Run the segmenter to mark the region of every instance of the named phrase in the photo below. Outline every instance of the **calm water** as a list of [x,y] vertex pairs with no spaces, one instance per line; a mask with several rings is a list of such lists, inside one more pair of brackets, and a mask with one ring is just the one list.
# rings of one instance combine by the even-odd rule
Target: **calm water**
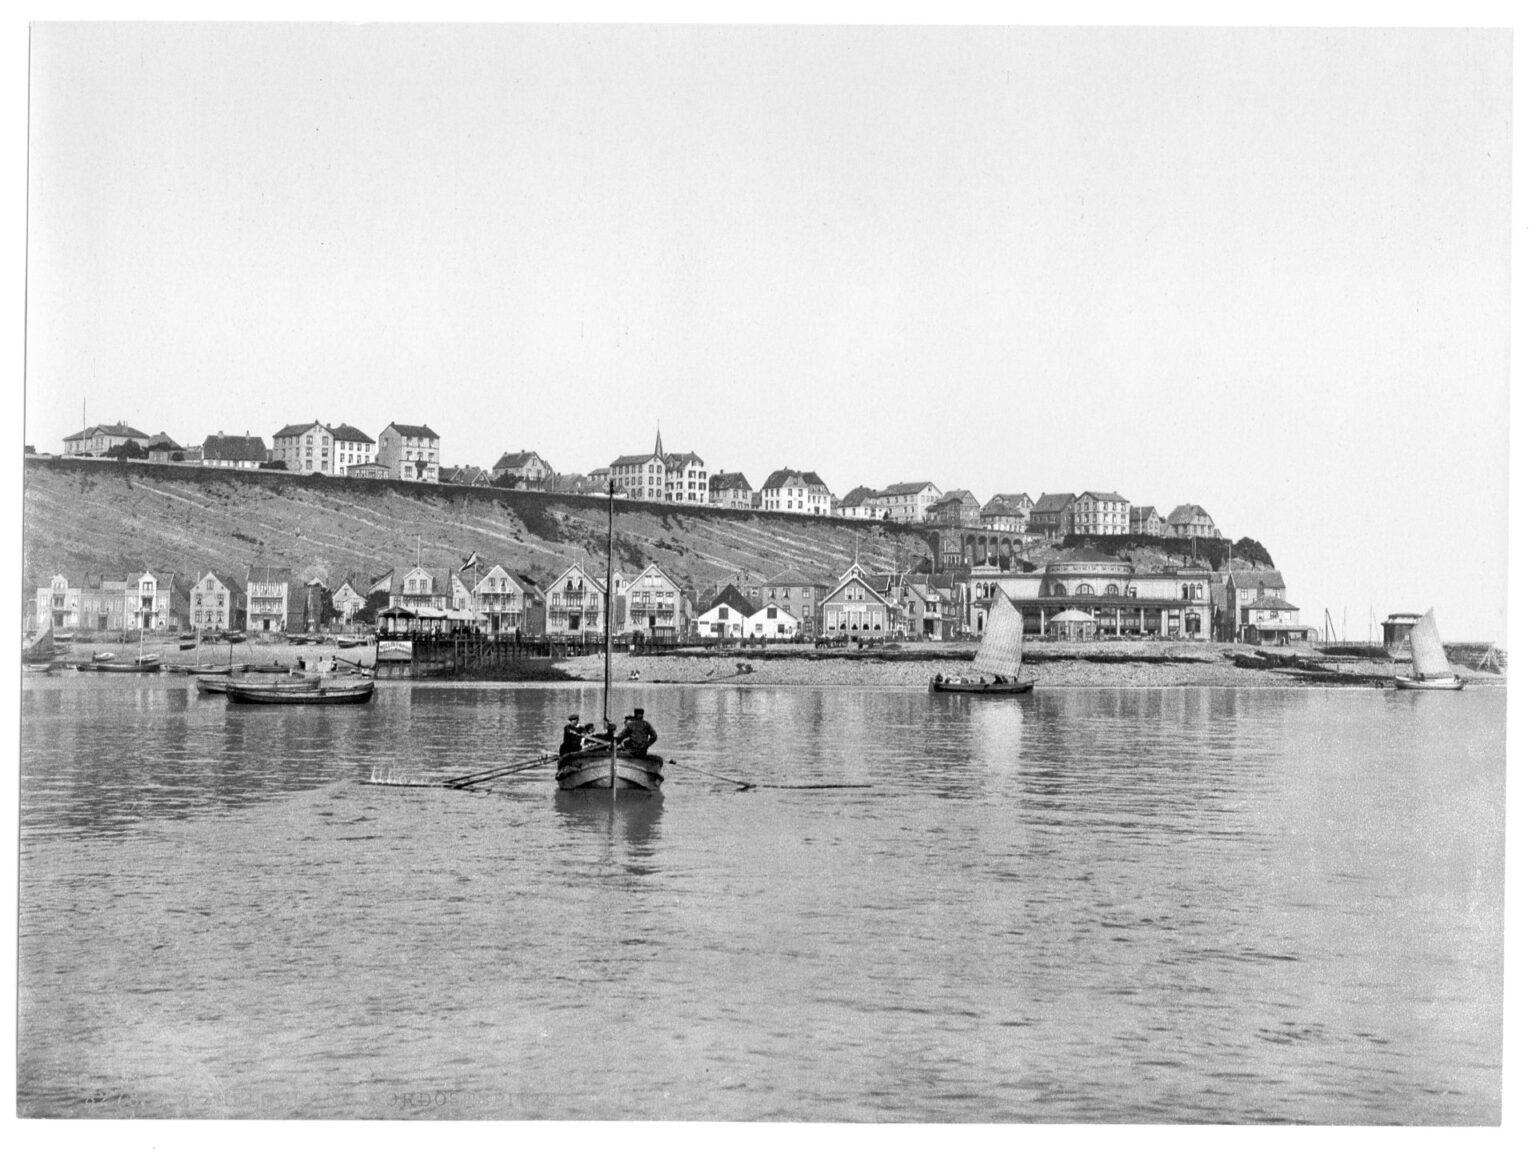
[[677,766],[661,799],[558,800],[547,768],[489,795],[366,786],[369,773],[502,764],[552,746],[567,711],[597,712],[597,688],[382,684],[370,707],[264,709],[197,695],[182,679],[71,674],[23,686],[18,1111],[29,1116],[452,1117],[903,1121],[1497,1123],[1500,1113],[1505,693],[1438,694],[1297,690],[1059,690],[1019,700],[977,700],[901,690],[624,686],[614,715],[643,703],[670,758],[760,784],[851,783],[872,789],[741,791]]

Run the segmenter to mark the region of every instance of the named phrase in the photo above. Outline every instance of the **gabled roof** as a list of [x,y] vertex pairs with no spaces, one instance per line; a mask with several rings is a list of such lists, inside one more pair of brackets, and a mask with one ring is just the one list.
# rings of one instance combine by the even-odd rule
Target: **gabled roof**
[[1033,507],[1034,502],[1027,493],[1007,494],[998,492],[982,508],[983,513],[992,512],[1019,512],[1026,505]]
[[548,467],[547,463],[536,452],[520,451],[516,453],[508,452],[503,454],[492,467],[494,471],[508,470],[526,467],[536,461]]
[[621,456],[612,461],[609,467],[614,468],[626,465],[646,463],[652,460],[662,460],[665,464],[665,458],[659,453]]
[[1203,517],[1207,519],[1211,519],[1208,513],[1199,504],[1180,504],[1164,519],[1169,522],[1180,522],[1192,520],[1198,517]]
[[335,440],[371,444],[375,443],[374,439],[353,426],[344,423],[335,426],[331,426],[329,430]]
[[391,422],[384,431],[392,428],[402,436],[429,439],[440,439],[437,434],[427,426],[418,426]]
[[203,438],[203,461],[267,461],[267,443],[258,436],[227,436],[221,435]]
[[736,588],[734,584],[729,584],[701,609],[697,610],[695,616],[701,616],[724,605],[734,610],[744,617],[751,617],[757,609]]
[[124,424],[111,424],[90,426],[80,432],[65,438],[65,442],[73,440],[89,439],[97,435],[129,437],[148,439],[148,435]]
[[866,486],[855,486],[842,500],[838,502],[840,507],[850,507],[864,503],[876,495],[876,491]]
[[1086,497],[1097,500],[1104,501],[1112,501],[1129,504],[1128,500],[1116,492],[1107,492],[1095,490],[1089,490],[1080,494],[1079,499]]
[[778,614],[799,623],[800,619],[799,615],[786,605],[771,600],[760,607],[755,608],[747,615],[751,617],[762,616],[766,614],[770,608],[777,610]]
[[269,584],[287,584],[292,580],[291,568],[284,566],[253,566],[249,569],[248,582],[252,584],[258,583]]
[[1246,606],[1247,610],[1257,609],[1278,610],[1299,611],[1297,607],[1277,596],[1267,595],[1257,599]]
[[1131,516],[1141,519],[1146,519],[1158,514],[1155,506],[1142,506],[1138,505],[1131,507]]
[[287,438],[300,435],[312,429],[317,428],[326,429],[320,421],[312,421],[298,424],[292,424],[284,427],[274,434],[274,440],[281,438]]
[[183,447],[162,430],[153,436],[152,443],[147,447],[151,450],[168,450],[180,451]]
[[1277,570],[1255,570],[1233,571],[1229,570],[1225,574],[1232,585],[1237,588],[1248,588],[1285,589],[1285,584],[1282,574]]
[[913,495],[931,487],[937,488],[930,480],[920,482],[902,482],[887,486],[874,495],[878,497]]
[[664,463],[669,467],[679,467],[691,462],[702,466],[704,463],[701,457],[690,451],[682,453],[669,453],[663,455]]
[[1035,501],[1033,511],[1040,513],[1049,513],[1065,511],[1076,499],[1076,495],[1072,493],[1042,493],[1041,497]]
[[741,490],[753,491],[752,487],[743,474],[737,472],[725,473],[721,472],[709,478],[709,491],[718,491]]
[[789,484],[798,482],[806,487],[830,492],[816,472],[786,468],[781,468],[771,473],[762,486],[762,491],[782,488]]

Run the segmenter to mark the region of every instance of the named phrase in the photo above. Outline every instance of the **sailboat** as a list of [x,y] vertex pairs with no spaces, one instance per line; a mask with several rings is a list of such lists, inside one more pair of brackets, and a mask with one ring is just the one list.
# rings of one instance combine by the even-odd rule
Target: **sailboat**
[[604,631],[603,734],[584,737],[581,749],[559,755],[555,780],[560,791],[593,790],[657,793],[663,781],[663,758],[621,746],[616,728],[609,716],[611,680],[613,573],[613,530],[614,484],[610,480],[608,496],[607,574],[604,607]]
[[1412,676],[1397,676],[1393,679],[1398,690],[1461,690],[1466,682],[1452,672],[1431,608],[1413,625],[1408,636],[1414,670]]
[[25,667],[32,671],[50,671],[54,666],[55,648],[53,627],[51,621],[43,632],[30,642],[24,644],[22,657]]
[[143,627],[139,631],[138,655],[130,660],[119,659],[115,653],[106,651],[93,653],[92,660],[76,665],[78,671],[116,672],[161,672],[161,658],[157,655],[146,655],[143,650]]
[[1035,681],[1022,679],[1023,620],[1012,600],[1004,593],[998,593],[994,598],[978,650],[973,660],[973,668],[981,675],[977,677],[948,678],[937,674],[931,684],[932,691],[994,695],[1015,695],[1032,691]]

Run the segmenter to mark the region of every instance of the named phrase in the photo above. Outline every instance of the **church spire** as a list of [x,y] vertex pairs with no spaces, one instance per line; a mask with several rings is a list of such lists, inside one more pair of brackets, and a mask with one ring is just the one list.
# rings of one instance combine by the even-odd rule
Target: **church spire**
[[662,442],[659,427],[659,420],[658,422],[654,453],[658,457],[664,457]]

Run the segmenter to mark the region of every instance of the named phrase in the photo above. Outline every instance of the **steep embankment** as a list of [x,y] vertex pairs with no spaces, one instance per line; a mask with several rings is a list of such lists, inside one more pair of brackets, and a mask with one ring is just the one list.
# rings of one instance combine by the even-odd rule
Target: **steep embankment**
[[[248,564],[288,566],[297,580],[318,577],[333,586],[349,573],[376,574],[392,567],[402,573],[419,560],[436,571],[457,565],[472,551],[513,571],[551,579],[573,561],[598,561],[606,547],[607,516],[604,498],[290,475],[278,472],[235,473],[178,466],[45,459],[27,461],[24,470],[24,599],[54,573],[173,571],[193,576],[211,569],[242,574]],[[856,538],[860,558],[874,567],[903,569],[931,552],[927,533],[916,528],[774,514],[620,501],[615,518],[615,552],[621,569],[631,575],[653,560],[688,587],[701,589],[743,573],[759,581],[791,567],[822,577],[842,572],[853,559]]]

